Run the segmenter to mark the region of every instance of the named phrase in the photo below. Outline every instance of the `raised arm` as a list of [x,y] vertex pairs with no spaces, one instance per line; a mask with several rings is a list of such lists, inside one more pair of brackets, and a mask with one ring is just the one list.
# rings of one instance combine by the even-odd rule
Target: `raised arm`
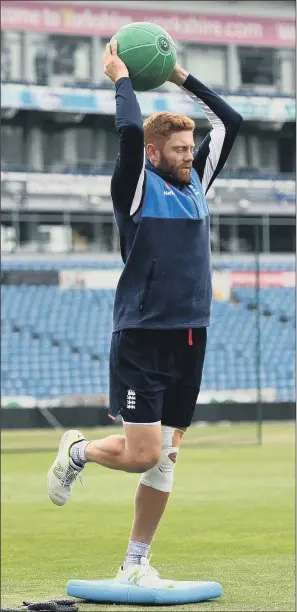
[[198,149],[193,162],[193,166],[199,176],[205,194],[225,164],[233,146],[241,124],[243,120],[241,116],[217,94],[192,75],[188,73],[180,67],[177,66],[170,80],[180,86],[194,101],[198,103],[211,125],[211,129],[202,142]]
[[140,204],[144,179],[144,138],[142,118],[138,102],[132,87],[130,78],[121,78],[116,83],[116,114],[115,121],[116,127],[119,137],[120,151],[116,163],[111,182],[111,194],[114,205],[117,209],[126,214],[133,214]]
[[127,215],[131,215],[138,207],[141,199],[144,180],[144,138],[142,117],[139,105],[130,80],[128,70],[117,54],[117,46],[114,42],[111,54],[108,42],[104,56],[105,72],[115,84],[116,112],[115,123],[119,138],[120,149],[111,181],[111,195],[115,208]]

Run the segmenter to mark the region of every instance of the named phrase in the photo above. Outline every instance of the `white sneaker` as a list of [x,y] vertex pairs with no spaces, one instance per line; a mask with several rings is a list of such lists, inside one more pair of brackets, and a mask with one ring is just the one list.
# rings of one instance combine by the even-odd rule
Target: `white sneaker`
[[73,462],[70,457],[70,447],[74,443],[85,439],[82,433],[77,430],[69,430],[62,436],[56,458],[49,471],[47,480],[49,497],[55,505],[62,506],[67,502],[71,494],[72,488],[78,475],[79,477],[82,485],[83,483],[81,478],[79,475],[83,468],[75,467]]
[[125,569],[121,567],[116,577],[116,581],[121,584],[135,585],[135,586],[158,589],[169,588],[174,588],[174,581],[166,580],[160,578],[158,572],[150,566],[149,559],[142,557],[140,565],[136,564],[130,565]]

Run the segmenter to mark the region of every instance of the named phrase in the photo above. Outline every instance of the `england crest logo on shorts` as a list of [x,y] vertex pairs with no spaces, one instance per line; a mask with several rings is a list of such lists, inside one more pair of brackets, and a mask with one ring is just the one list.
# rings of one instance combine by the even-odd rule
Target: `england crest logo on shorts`
[[136,399],[136,392],[131,389],[129,389],[127,393],[127,408],[130,409],[135,409]]

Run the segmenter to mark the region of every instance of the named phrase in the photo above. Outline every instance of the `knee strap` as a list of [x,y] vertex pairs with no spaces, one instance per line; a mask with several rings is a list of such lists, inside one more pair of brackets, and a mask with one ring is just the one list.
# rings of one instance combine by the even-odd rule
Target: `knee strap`
[[[178,446],[173,446],[173,440],[176,429],[168,426],[162,426],[162,450],[160,458],[156,465],[141,476],[140,482],[145,485],[161,491],[170,493],[173,485],[173,474],[176,456],[179,450]],[[174,455],[174,458],[170,458],[170,455]]]

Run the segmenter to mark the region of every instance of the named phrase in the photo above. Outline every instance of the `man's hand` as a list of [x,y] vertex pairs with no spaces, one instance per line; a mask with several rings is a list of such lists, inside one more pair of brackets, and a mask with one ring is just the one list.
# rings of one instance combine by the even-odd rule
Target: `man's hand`
[[168,81],[172,82],[179,86],[183,85],[187,78],[189,74],[189,72],[188,72],[181,67],[177,62],[172,73],[168,79]]
[[129,77],[129,73],[127,68],[123,61],[119,57],[117,53],[117,41],[113,41],[112,48],[110,51],[110,43],[107,43],[105,52],[103,56],[104,62],[104,72],[112,81],[114,83],[122,77]]

